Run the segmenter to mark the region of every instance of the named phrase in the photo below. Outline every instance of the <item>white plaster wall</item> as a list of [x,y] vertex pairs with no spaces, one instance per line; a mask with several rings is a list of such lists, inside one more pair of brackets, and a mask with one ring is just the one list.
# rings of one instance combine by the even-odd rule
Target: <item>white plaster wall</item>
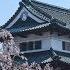
[[42,40],[42,49],[47,50],[49,50],[51,46],[51,43],[50,38],[46,38]]
[[62,40],[56,39],[57,38],[52,38],[51,41],[51,47],[55,50],[61,51],[62,49]]
[[33,52],[40,51],[49,50],[51,46],[54,50],[63,51],[62,46],[62,41],[70,42],[70,38],[69,38],[66,36],[59,36],[56,34],[50,35],[49,32],[45,32],[45,34],[44,32],[42,36],[40,36],[32,34],[28,35],[27,38],[23,38],[18,36],[14,38],[16,39],[14,39],[15,41],[17,46],[19,46],[19,43],[32,41],[36,41],[41,40],[42,44],[42,49],[38,50],[30,51],[27,52]]
[[[16,43],[17,46],[19,46],[19,43],[32,41],[36,41],[41,40],[42,44],[40,45],[42,45],[42,49],[39,50],[39,51],[49,50],[49,49],[51,45],[49,32],[48,34],[47,32],[42,35],[44,36],[40,36],[32,34],[28,35],[27,38],[23,38],[18,36],[14,37],[14,39]],[[37,50],[37,51],[38,51],[38,50]]]
[[69,42],[70,42],[70,38],[67,37],[69,36],[55,36],[57,35],[51,37],[51,45],[54,50],[62,51],[66,51],[68,50],[63,50],[62,45],[62,41]]

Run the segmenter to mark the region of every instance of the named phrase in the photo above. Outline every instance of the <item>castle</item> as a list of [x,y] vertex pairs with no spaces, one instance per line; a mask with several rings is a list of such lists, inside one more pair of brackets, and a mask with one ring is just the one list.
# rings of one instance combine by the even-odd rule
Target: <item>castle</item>
[[[55,64],[59,67],[62,67],[63,65],[67,66],[70,65],[70,10],[62,8],[48,4],[43,3],[35,0],[23,0],[18,4],[20,5],[18,9],[8,22],[4,25],[1,27],[4,29],[6,29],[10,31],[14,37],[15,42],[18,48],[19,46],[20,50],[20,54],[21,54],[27,57],[28,58],[28,62],[30,63],[34,61],[37,63],[44,63],[49,61],[47,60],[51,57],[55,57],[57,58],[60,57],[59,62],[57,60],[57,64]],[[59,63],[60,63],[62,62],[62,63],[60,66]],[[55,56],[59,56],[57,57]]]

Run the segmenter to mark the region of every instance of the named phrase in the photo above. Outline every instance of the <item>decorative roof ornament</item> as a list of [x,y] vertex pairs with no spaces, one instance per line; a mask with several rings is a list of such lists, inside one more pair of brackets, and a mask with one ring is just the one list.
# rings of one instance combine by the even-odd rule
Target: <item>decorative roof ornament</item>
[[28,14],[25,10],[21,15],[21,19],[24,21],[26,21]]
[[22,2],[23,2],[27,5],[29,5],[31,1],[32,0],[22,0]]

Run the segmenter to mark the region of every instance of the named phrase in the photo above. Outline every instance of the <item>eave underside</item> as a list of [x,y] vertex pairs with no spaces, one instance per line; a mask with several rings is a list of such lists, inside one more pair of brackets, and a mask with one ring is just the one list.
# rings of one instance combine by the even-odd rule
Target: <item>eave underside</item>
[[[48,62],[57,61],[58,62],[59,61],[60,62],[64,63],[64,64],[67,64],[70,65],[70,53],[60,52],[60,51],[56,51],[55,49],[52,53],[51,50],[41,51],[40,52],[24,53],[24,54],[20,54],[20,55],[24,55],[28,59],[29,64],[35,61],[36,63],[42,64],[42,63],[48,63]],[[53,53],[54,52],[56,54],[56,56]],[[58,57],[60,58],[58,59]],[[64,59],[62,60],[62,59]],[[61,66],[59,65],[59,66]],[[51,58],[51,59],[50,58]],[[57,61],[58,60],[58,61]]]
[[60,26],[56,24],[51,24],[48,23],[44,24],[34,27],[31,28],[29,27],[25,29],[22,27],[23,28],[18,28],[8,29],[14,36],[18,35],[22,37],[27,37],[29,35],[27,34],[31,34],[42,35],[43,33],[44,32],[50,32],[50,34],[53,34],[55,31],[59,36],[64,35],[70,35],[70,30],[61,26]]

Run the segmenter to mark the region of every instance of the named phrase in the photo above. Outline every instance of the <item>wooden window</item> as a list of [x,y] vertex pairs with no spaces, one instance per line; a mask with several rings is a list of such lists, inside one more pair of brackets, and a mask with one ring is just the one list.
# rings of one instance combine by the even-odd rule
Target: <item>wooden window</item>
[[25,42],[21,43],[20,44],[20,51],[26,51],[27,49],[27,43]]
[[63,40],[62,45],[62,49],[65,50],[65,42]]
[[25,42],[21,43],[20,44],[19,47],[20,45],[20,50],[21,52],[24,51],[32,50],[41,49],[41,41],[33,41],[29,42]]
[[41,41],[35,41],[35,49],[41,49]]
[[63,40],[62,44],[63,50],[66,50],[70,51],[70,42],[64,42]]
[[33,50],[33,42],[28,42],[28,50]]

